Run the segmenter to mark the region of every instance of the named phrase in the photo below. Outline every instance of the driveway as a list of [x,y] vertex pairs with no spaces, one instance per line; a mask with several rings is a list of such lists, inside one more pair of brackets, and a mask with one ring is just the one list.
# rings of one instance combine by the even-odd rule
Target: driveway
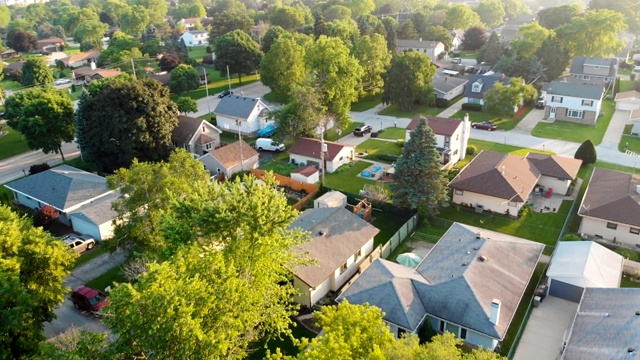
[[622,133],[623,135],[625,125],[629,122],[630,112],[623,110],[615,110],[610,123],[604,135],[603,140],[599,147],[605,148],[617,151],[618,149],[618,145],[621,139]]
[[[238,87],[233,89],[233,96],[244,96],[250,98],[259,98],[272,110],[280,106],[279,104],[269,103],[263,99],[264,95],[270,92],[269,88],[265,86],[260,82],[255,82],[250,84]],[[221,99],[218,97],[219,93],[210,92],[209,98],[206,97],[196,100],[198,111],[194,113],[188,113],[189,116],[195,117],[199,117],[213,112],[219,103]]]
[[534,108],[524,117],[512,131],[513,132],[521,133],[523,134],[530,135],[534,129],[538,122],[543,121],[544,111],[543,109]]

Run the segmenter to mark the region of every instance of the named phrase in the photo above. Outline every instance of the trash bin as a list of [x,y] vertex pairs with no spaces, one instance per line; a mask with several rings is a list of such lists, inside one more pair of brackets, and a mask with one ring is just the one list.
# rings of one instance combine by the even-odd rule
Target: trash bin
[[535,296],[533,302],[533,307],[538,307],[540,305],[541,301],[541,297],[539,296]]

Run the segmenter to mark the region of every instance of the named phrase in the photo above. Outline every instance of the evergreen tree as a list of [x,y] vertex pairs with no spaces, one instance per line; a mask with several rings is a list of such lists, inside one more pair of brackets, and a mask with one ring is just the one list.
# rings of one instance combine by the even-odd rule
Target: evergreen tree
[[574,156],[575,159],[579,159],[583,161],[582,165],[584,166],[596,163],[597,157],[596,150],[594,145],[590,139],[586,139],[580,146],[577,150]]
[[321,35],[328,35],[328,31],[324,18],[323,14],[321,12],[317,12],[314,17],[315,17],[314,30],[314,35],[317,40]]
[[395,182],[391,184],[392,198],[394,205],[416,209],[424,216],[435,214],[439,205],[446,197],[447,186],[445,174],[443,170],[435,136],[433,132],[428,126],[425,118],[421,117],[418,125],[405,145],[403,150],[403,154],[396,163],[395,172]]

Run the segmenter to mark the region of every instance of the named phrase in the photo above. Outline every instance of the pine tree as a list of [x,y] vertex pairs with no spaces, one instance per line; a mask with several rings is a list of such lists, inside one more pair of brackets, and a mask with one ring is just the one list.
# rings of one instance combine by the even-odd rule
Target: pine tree
[[595,163],[597,159],[597,156],[595,147],[591,140],[587,139],[580,146],[577,150],[574,156],[575,159],[579,159],[583,161],[583,166]]
[[391,184],[392,198],[394,205],[416,209],[425,217],[436,213],[438,206],[446,197],[447,186],[445,174],[442,167],[434,133],[427,125],[426,119],[421,117],[418,126],[412,133],[403,150],[403,154],[397,162],[395,169],[395,182]]

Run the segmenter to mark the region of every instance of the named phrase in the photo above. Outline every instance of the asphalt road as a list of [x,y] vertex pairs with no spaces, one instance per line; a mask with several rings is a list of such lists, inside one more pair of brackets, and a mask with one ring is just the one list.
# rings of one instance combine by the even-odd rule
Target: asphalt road
[[[41,151],[31,151],[8,158],[0,161],[0,185],[22,177],[28,174],[29,167],[34,164],[47,163],[52,166],[62,163],[62,159],[60,155],[54,153],[46,154]],[[75,142],[73,143],[64,143],[62,146],[62,150],[66,158],[68,159],[79,156],[79,151]]]

